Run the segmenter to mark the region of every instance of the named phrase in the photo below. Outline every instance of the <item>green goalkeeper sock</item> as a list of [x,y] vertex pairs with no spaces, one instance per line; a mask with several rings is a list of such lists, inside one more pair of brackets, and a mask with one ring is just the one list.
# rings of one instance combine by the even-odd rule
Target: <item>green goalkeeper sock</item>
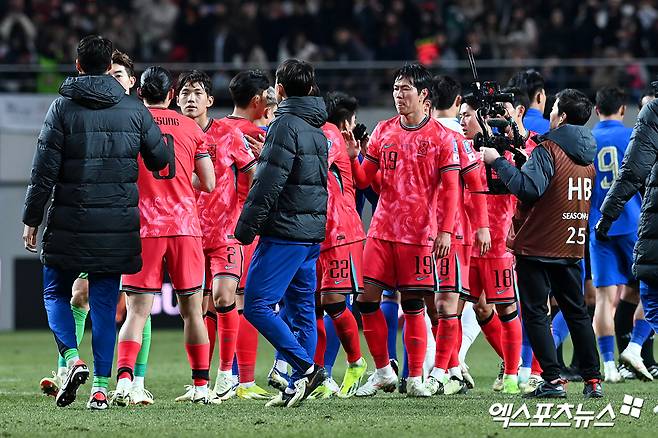
[[[71,309],[73,316],[75,324],[76,340],[78,346],[80,345],[84,334],[85,324],[88,312],[81,308],[71,305]],[[66,359],[60,355],[58,359],[58,368],[66,367]]]
[[100,376],[94,376],[93,380],[92,389],[92,394],[98,390],[99,389],[103,389],[107,390],[109,386],[109,379],[108,377]]
[[151,316],[149,316],[146,321],[143,331],[141,348],[137,356],[135,365],[134,370],[134,376],[144,378],[146,374],[147,368],[147,364],[150,350],[151,340]]

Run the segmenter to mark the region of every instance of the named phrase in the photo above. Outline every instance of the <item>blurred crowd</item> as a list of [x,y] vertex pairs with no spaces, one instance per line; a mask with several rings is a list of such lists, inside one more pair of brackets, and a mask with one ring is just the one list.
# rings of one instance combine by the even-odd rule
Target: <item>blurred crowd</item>
[[[471,45],[478,59],[577,58],[615,58],[631,64],[634,59],[658,56],[658,44],[654,44],[658,29],[658,0],[586,0],[569,2],[561,0],[227,0],[124,0],[82,1],[60,0],[5,0],[0,14],[0,64],[40,64],[45,67],[71,62],[75,46],[81,35],[99,33],[113,40],[117,46],[141,62],[206,62],[231,63],[237,68],[246,64],[266,65],[292,56],[310,61],[396,61],[417,59],[428,65],[438,65],[443,60],[464,59],[464,45]],[[648,73],[636,64],[631,81],[640,89],[647,81]],[[596,70],[577,73],[597,81]],[[609,80],[611,72],[601,71],[599,81]],[[627,68],[620,72],[612,71],[613,75],[628,75]]]

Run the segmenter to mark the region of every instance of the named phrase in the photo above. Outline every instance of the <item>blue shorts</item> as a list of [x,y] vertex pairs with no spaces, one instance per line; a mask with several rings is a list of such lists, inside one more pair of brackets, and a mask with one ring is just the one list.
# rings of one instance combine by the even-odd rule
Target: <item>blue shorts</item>
[[590,236],[590,256],[593,285],[596,287],[603,287],[633,283],[635,280],[632,273],[633,255],[633,250],[638,236],[634,233],[622,235],[610,236],[610,241],[597,241],[593,233]]

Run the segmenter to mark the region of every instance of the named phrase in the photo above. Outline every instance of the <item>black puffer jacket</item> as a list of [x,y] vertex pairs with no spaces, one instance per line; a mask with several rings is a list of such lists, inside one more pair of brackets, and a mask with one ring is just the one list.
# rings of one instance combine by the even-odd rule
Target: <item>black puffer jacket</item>
[[276,113],[276,118],[269,127],[262,152],[260,156],[254,182],[246,201],[235,231],[236,238],[241,242],[247,244],[252,242],[256,235],[268,236],[303,242],[322,242],[325,238],[327,203],[328,142],[320,127],[325,123],[327,116],[324,101],[317,97],[291,97],[281,103]]
[[137,156],[141,153],[147,167],[152,170],[160,170],[166,166],[168,157],[160,131],[149,112],[140,101],[125,94],[123,87],[110,75],[85,76],[67,78],[60,88],[61,96],[52,103],[39,136],[24,208],[23,223],[35,227],[41,224],[45,205],[53,192],[53,201],[48,213],[47,225],[44,232],[41,259],[44,264],[66,270],[96,273],[136,273],[142,268],[137,184],[138,170]]
[[602,214],[614,221],[619,217],[625,204],[629,200],[646,184],[646,190],[643,198],[638,233],[639,239],[635,245],[633,273],[638,279],[647,283],[654,287],[658,287],[658,100],[654,100],[644,107],[641,111],[633,131],[632,136],[624,157],[619,177],[615,180],[601,207]]

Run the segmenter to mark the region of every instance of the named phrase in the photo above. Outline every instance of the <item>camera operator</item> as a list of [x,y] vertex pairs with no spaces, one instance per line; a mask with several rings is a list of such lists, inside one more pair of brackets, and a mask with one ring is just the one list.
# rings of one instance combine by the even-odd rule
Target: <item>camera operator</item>
[[516,266],[524,324],[536,356],[541,365],[543,382],[534,390],[523,397],[565,397],[564,381],[560,377],[560,368],[551,334],[547,302],[550,293],[554,296],[563,312],[572,335],[575,353],[579,356],[582,374],[585,381],[584,395],[589,398],[603,396],[596,340],[582,294],[582,269],[579,261],[583,258],[591,193],[595,172],[593,162],[596,151],[596,143],[589,129],[584,127],[591,114],[592,104],[582,92],[570,88],[558,93],[551,115],[551,131],[541,138],[541,142],[533,151],[528,161],[519,169],[500,156],[495,148],[482,148],[482,159],[492,167],[510,192],[519,199],[507,245],[517,257]]

